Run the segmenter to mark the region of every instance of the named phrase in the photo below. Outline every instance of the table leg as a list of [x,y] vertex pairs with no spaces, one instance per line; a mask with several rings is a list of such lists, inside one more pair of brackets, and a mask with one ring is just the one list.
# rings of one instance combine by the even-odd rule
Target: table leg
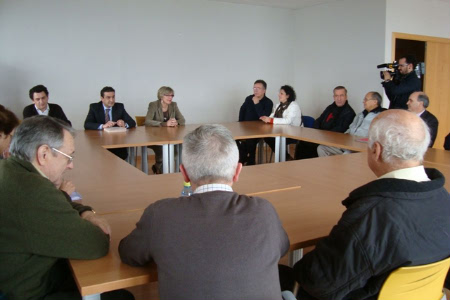
[[263,155],[264,141],[265,140],[261,139],[260,140],[258,143],[258,164],[262,164],[263,160]]
[[275,138],[275,153],[274,162],[276,163],[280,162],[280,137],[278,136],[276,137]]
[[88,295],[82,296],[82,300],[100,300],[101,298],[101,294],[90,294],[92,295]]
[[182,162],[181,161],[182,144],[178,144],[176,145],[177,149],[177,158],[175,168],[175,172],[180,172],[180,168],[179,167]]
[[136,166],[136,150],[135,152],[136,148],[134,147],[129,147],[128,150],[128,159],[130,164],[134,166]]
[[148,161],[147,146],[141,146],[141,167],[142,171],[146,174],[148,174]]
[[296,249],[298,250],[291,251],[289,254],[289,266],[292,267],[293,267],[296,262],[297,262],[302,258],[303,254],[303,249]]
[[286,139],[285,137],[281,137],[280,146],[280,162],[282,162],[286,161]]
[[169,144],[169,171],[170,173],[174,173],[174,144]]
[[169,159],[170,161],[169,154],[169,145],[167,144],[165,144],[161,147],[163,147],[163,174],[165,174],[169,173]]

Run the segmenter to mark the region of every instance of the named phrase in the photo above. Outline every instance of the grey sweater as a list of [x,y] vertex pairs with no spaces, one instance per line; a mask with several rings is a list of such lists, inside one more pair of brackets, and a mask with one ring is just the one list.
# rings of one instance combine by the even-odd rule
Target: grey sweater
[[216,191],[179,198],[165,199],[150,205],[144,212],[135,229],[120,242],[119,251],[122,261],[131,265],[140,266],[154,260],[158,268],[160,299],[247,299],[270,300],[281,299],[277,265],[279,260],[289,249],[289,240],[273,207],[267,200],[255,197],[249,197],[232,192]]

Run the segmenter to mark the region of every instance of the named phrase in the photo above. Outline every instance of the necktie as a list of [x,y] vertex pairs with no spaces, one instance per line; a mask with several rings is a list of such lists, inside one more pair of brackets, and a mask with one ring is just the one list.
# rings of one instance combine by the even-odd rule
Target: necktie
[[105,110],[105,123],[109,122],[110,120],[109,113],[111,109],[110,110],[109,108]]

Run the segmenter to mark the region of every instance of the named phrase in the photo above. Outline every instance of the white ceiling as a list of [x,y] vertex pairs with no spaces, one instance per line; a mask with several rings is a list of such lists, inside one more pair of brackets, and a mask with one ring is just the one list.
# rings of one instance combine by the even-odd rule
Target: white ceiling
[[266,6],[282,8],[291,9],[300,9],[313,6],[322,4],[335,2],[344,0],[208,0],[211,1],[216,1],[243,4],[253,5]]

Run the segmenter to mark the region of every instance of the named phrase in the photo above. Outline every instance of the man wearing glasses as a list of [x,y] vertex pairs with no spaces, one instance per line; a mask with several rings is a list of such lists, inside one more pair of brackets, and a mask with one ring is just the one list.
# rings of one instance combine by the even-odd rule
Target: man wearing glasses
[[408,55],[399,59],[399,63],[398,68],[400,74],[400,78],[394,80],[389,72],[384,71],[384,82],[382,82],[385,92],[388,97],[390,101],[389,109],[408,109],[407,102],[411,93],[422,90],[422,85],[420,80],[417,76],[414,70],[417,64],[416,59],[413,55]]
[[45,116],[35,116],[24,120],[16,130],[11,142],[10,151],[11,157],[0,161],[0,219],[0,293],[8,299],[81,299],[67,263],[67,259],[95,259],[108,254],[110,227],[105,220],[96,216],[92,208],[70,201],[68,194],[58,189],[63,181],[64,172],[73,168],[74,138],[74,131],[68,124],[54,118]]
[[[381,95],[378,92],[372,91],[366,94],[363,100],[364,110],[355,117],[353,121],[345,132],[347,134],[362,137],[367,137],[370,125],[373,119],[381,112],[385,110],[385,109],[381,107],[382,99]],[[349,153],[351,151],[331,146],[319,145],[317,151],[319,157],[336,155]]]
[[[267,87],[266,81],[259,79],[254,82],[253,90],[253,94],[248,96],[245,100],[240,109],[239,116],[239,122],[246,121],[259,121],[261,116],[267,116],[271,114],[273,106],[273,102],[265,95]],[[238,145],[240,156],[239,161],[244,165],[255,165],[255,158],[256,146],[260,139],[248,139],[238,141]]]

